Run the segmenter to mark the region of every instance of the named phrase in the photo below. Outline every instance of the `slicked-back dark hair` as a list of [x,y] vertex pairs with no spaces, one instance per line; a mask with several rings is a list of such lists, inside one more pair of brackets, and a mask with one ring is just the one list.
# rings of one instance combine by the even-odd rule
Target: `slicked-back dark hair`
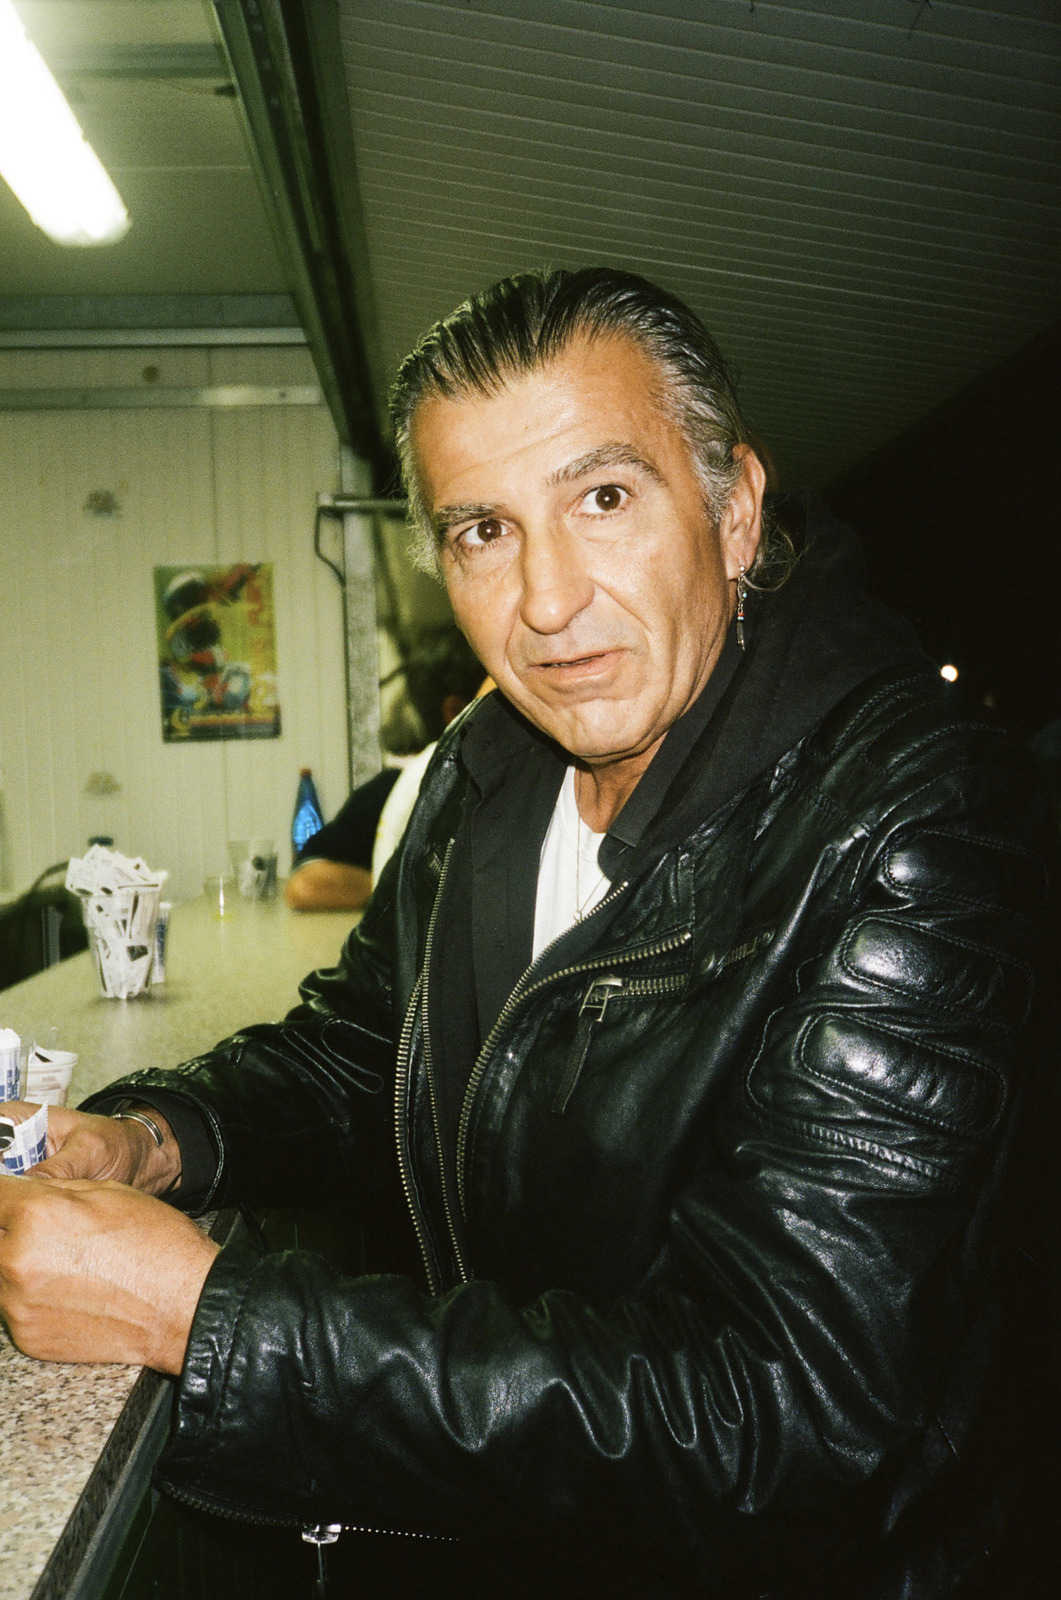
[[[417,538],[413,557],[426,570],[439,573],[437,544],[418,481],[410,439],[412,420],[419,405],[430,398],[455,398],[464,394],[493,395],[508,382],[543,367],[579,338],[625,337],[637,345],[655,365],[660,377],[658,400],[690,445],[710,518],[716,525],[742,472],[734,447],[752,442],[729,370],[710,332],[683,301],[634,273],[608,268],[526,272],[501,280],[464,303],[426,333],[400,367],[390,397],[395,438]],[[760,548],[749,577],[760,586],[775,586],[785,578],[792,558],[788,541],[769,528],[765,516]]]

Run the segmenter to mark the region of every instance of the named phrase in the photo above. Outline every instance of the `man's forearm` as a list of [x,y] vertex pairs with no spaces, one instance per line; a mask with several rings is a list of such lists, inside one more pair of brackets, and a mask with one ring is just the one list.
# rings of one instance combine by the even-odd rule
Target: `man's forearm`
[[363,867],[318,858],[309,860],[297,867],[285,885],[284,896],[288,905],[295,910],[331,910],[360,909],[368,902],[372,889],[371,873]]

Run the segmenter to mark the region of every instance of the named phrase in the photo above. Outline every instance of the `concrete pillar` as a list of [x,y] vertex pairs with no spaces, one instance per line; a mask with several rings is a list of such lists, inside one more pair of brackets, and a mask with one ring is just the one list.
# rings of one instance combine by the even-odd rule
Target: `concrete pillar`
[[[347,511],[342,515],[345,581],[344,598],[348,724],[349,777],[351,789],[375,775],[381,769],[379,679],[373,526],[373,513]],[[341,489],[344,494],[367,496],[372,492],[369,465],[344,446],[341,453]]]

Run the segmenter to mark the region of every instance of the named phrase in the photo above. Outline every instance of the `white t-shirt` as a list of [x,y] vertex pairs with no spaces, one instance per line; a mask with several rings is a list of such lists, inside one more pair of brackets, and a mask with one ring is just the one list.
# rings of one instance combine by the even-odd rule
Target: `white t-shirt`
[[411,759],[404,767],[386,799],[379,818],[374,844],[371,869],[373,885],[377,882],[384,866],[399,844],[416,803],[421,783],[438,741],[434,741]]
[[543,844],[537,885],[532,959],[596,906],[610,888],[610,881],[598,867],[598,851],[605,834],[594,832],[579,818],[574,789],[574,768],[568,766]]

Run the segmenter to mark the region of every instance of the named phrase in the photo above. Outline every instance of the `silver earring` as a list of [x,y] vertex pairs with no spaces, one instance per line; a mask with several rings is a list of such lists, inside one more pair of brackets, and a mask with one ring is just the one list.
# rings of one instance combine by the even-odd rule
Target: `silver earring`
[[744,652],[745,646],[744,622],[745,618],[745,599],[748,588],[745,565],[741,563],[737,582],[736,637],[739,648]]

